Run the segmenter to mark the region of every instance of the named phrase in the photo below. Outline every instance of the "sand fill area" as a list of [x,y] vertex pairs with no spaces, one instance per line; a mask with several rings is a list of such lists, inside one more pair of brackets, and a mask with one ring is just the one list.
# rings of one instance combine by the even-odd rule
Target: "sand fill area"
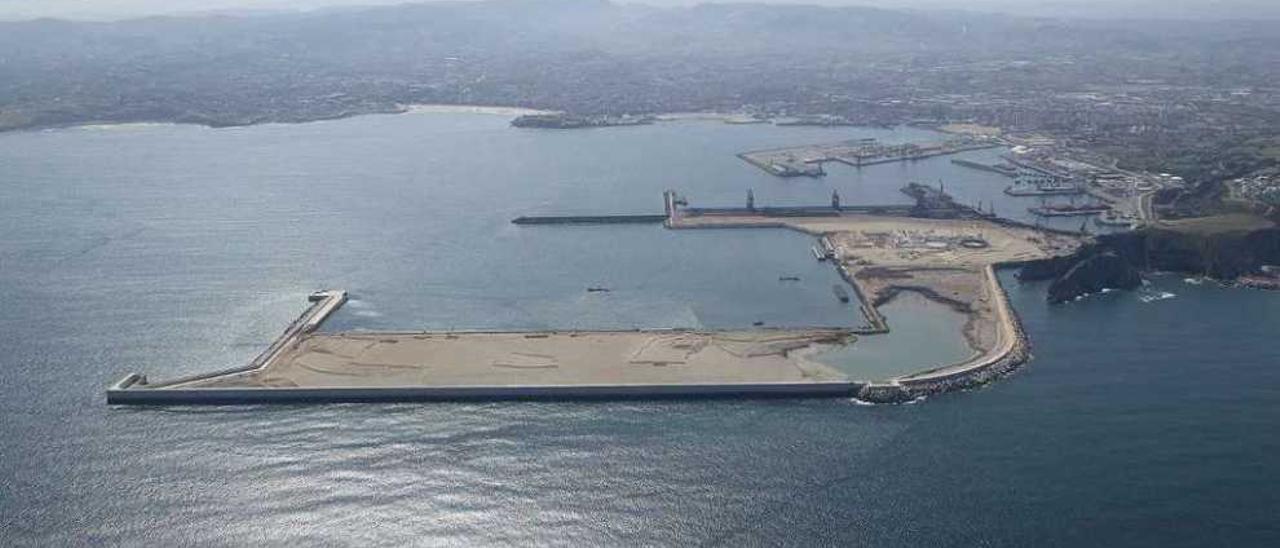
[[840,329],[797,329],[730,332],[684,331],[568,332],[526,333],[365,333],[313,334],[304,337],[260,370],[190,383],[183,388],[242,387],[340,387],[655,384],[811,382],[848,380],[845,374],[808,358],[812,355],[852,341],[852,335]]

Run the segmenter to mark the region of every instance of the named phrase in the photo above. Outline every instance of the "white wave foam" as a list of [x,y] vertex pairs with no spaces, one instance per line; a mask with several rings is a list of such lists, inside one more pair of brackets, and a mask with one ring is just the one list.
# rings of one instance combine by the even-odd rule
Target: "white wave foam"
[[1145,303],[1150,303],[1156,301],[1170,299],[1176,297],[1176,294],[1169,292],[1148,292],[1150,293],[1145,293],[1138,296],[1139,300]]
[[867,401],[854,397],[850,398],[850,401],[856,405],[861,406],[901,405],[911,405],[927,400],[927,395],[922,395],[908,401],[893,403],[879,403]]

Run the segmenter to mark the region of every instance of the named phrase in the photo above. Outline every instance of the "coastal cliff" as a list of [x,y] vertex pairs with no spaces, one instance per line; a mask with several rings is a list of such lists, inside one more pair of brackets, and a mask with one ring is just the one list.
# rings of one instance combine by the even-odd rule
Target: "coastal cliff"
[[1138,270],[1130,263],[1111,251],[1105,251],[1079,261],[1053,281],[1048,290],[1048,301],[1055,304],[1071,300],[1079,296],[1099,292],[1105,289],[1133,289],[1142,285],[1142,278]]
[[1234,280],[1239,277],[1259,272],[1263,266],[1280,264],[1280,229],[1271,223],[1247,225],[1210,219],[1193,224],[1150,227],[1131,232],[1101,235],[1073,255],[1029,263],[1019,272],[1019,279],[1027,281],[1054,280],[1047,299],[1054,303],[1064,302],[1106,288],[1122,289],[1136,287],[1134,276],[1142,271],[1165,271],[1201,275],[1223,280]]

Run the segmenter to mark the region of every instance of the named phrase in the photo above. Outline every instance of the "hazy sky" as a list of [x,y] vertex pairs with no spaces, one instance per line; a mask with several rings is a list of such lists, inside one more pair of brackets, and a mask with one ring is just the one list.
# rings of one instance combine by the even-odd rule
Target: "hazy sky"
[[[741,0],[755,2],[929,8],[941,7],[1038,15],[1104,17],[1280,17],[1280,0]],[[398,4],[413,0],[0,0],[0,19],[27,19],[39,17],[114,19],[151,15],[233,10],[294,10],[350,5]],[[613,0],[620,2],[644,3],[658,5],[690,5],[707,0]]]

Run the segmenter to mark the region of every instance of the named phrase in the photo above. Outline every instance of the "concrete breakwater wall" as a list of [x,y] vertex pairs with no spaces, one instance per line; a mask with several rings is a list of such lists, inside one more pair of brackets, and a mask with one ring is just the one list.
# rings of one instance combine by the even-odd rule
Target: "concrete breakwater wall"
[[157,392],[190,383],[225,376],[250,372],[263,368],[301,336],[315,331],[331,315],[347,301],[347,291],[331,290],[313,293],[308,299],[313,303],[306,311],[288,325],[279,338],[246,365],[179,377],[156,383],[149,383],[145,375],[135,373],[128,375],[107,389],[107,403],[124,403],[137,394],[145,392]]
[[543,386],[438,386],[307,388],[219,388],[146,390],[130,389],[128,384],[109,392],[109,403],[133,405],[200,405],[286,403],[344,403],[447,401],[525,401],[726,398],[792,398],[853,397],[865,384],[853,381],[832,381],[828,382],[778,383],[673,384],[665,385],[565,385]]
[[995,273],[997,268],[1003,268],[1011,265],[999,265],[988,268],[986,272],[999,318],[1005,333],[997,343],[995,348],[981,355],[961,363],[932,370],[903,376],[883,383],[868,383],[859,390],[856,397],[861,400],[873,403],[904,403],[928,396],[958,390],[964,390],[984,385],[1012,373],[1030,359],[1030,342]]

